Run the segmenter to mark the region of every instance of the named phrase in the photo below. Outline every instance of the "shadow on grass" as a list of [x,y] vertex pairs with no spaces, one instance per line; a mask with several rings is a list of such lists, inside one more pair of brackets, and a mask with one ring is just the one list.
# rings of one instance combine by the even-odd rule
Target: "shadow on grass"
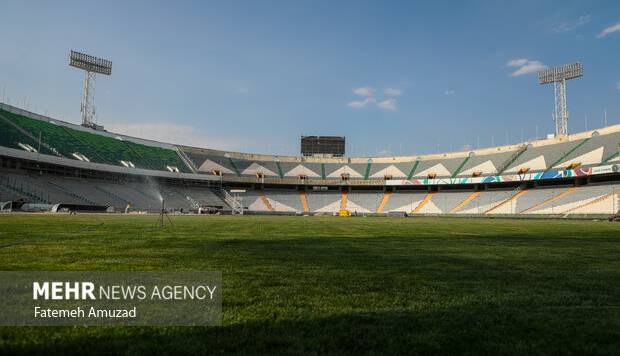
[[618,310],[572,308],[557,310],[529,310],[468,305],[462,307],[411,312],[397,312],[351,313],[307,320],[279,320],[250,322],[219,327],[117,327],[75,327],[2,328],[0,349],[2,353],[31,354],[43,353],[64,354],[201,354],[332,354],[337,355],[390,354],[466,354],[617,354],[620,349],[620,320]]

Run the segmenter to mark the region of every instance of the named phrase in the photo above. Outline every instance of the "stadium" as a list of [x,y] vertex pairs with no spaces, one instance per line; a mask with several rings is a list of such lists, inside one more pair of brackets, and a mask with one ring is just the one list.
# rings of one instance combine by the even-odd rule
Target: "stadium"
[[4,209],[27,210],[32,209],[130,212],[158,212],[161,208],[161,196],[168,210],[179,212],[203,212],[279,214],[329,214],[350,213],[358,215],[496,215],[515,216],[538,215],[567,217],[574,216],[609,216],[617,213],[620,173],[620,125],[513,145],[487,148],[477,150],[405,157],[354,157],[278,156],[250,153],[228,152],[156,142],[71,124],[2,104],[0,115],[2,130],[2,169],[0,198]]
[[[527,30],[510,31],[516,19],[532,16],[518,4],[491,5],[451,4],[455,13],[471,11],[483,26],[445,24],[463,42],[486,39],[490,10],[503,21],[493,29],[513,40],[501,44],[512,49],[521,37],[544,46],[562,35],[577,43],[596,42],[586,51],[545,53],[545,62],[471,44],[460,56],[443,56],[445,49],[461,45],[438,30],[427,43],[428,26],[444,22],[445,8],[411,3],[329,3],[329,12],[314,1],[311,9],[304,3],[220,5],[205,9],[203,4],[164,6],[152,2],[153,13],[145,13],[143,5],[110,5],[121,30],[79,33],[72,24],[66,32],[87,49],[115,50],[115,62],[70,48],[33,56],[34,48],[48,50],[74,13],[89,17],[89,24],[104,24],[89,3],[67,12],[42,4],[43,23],[54,22],[47,32],[34,25],[37,42],[27,36],[0,60],[0,80],[5,76],[16,94],[4,88],[0,103],[0,354],[216,354],[220,355],[573,354],[618,355],[620,351],[620,129],[615,92],[609,96],[600,81],[613,75],[616,63],[599,70],[611,56],[601,50],[620,28],[601,21],[615,4],[590,9],[591,3],[578,5],[592,12],[554,25],[543,41]],[[160,113],[174,113],[163,121],[169,129],[191,111],[201,117],[186,119],[197,129],[203,119],[211,134],[168,138],[121,130],[111,124],[114,115],[150,117]],[[479,135],[521,127],[536,122],[536,136],[504,143],[432,151],[427,142],[453,142],[469,129]],[[375,129],[371,139],[396,146],[401,137],[424,143],[419,154],[358,154],[373,143],[354,140]],[[246,67],[265,88],[254,93],[234,80],[233,91],[211,99],[212,88],[229,83],[220,77],[205,85],[207,73],[234,77]],[[427,120],[399,112],[405,89],[415,93],[416,87],[401,79],[410,76],[421,83],[419,106],[438,113]],[[476,62],[504,63],[475,86],[452,59],[467,60],[470,49]],[[267,145],[272,130],[287,131],[313,128],[313,135],[291,135],[299,145],[283,154]],[[242,140],[256,139],[265,150],[227,148],[226,120],[239,127]],[[576,130],[577,115],[568,115],[574,99],[580,110],[604,110],[604,121]],[[390,65],[401,68],[396,80],[360,87],[366,72],[390,72]],[[309,92],[316,81],[356,98],[347,103]],[[471,84],[468,99],[453,99],[457,90],[433,86],[446,78]],[[383,57],[383,48],[421,58],[416,67]],[[403,51],[398,35],[392,24],[418,40],[414,49]],[[251,92],[265,102],[247,100],[249,119],[236,109]],[[304,103],[335,111],[332,118],[307,120],[321,111]],[[304,73],[297,87],[277,76],[296,75],[292,68]],[[286,124],[270,116],[279,111],[300,116]],[[448,114],[457,133],[431,121]],[[37,105],[74,108],[69,114],[49,113]],[[221,118],[204,108],[209,105],[235,113]],[[339,63],[340,53],[363,64]],[[553,128],[541,114],[552,108]],[[10,7],[28,15],[32,10],[13,3]],[[229,95],[235,97],[232,107],[218,102]],[[201,47],[199,35],[218,45]],[[83,83],[67,80],[67,76],[83,74]],[[583,36],[586,27],[608,26]],[[31,103],[14,99],[26,91]],[[288,112],[277,104],[291,99]],[[543,14],[550,4],[535,4]],[[538,135],[538,125],[553,133]],[[492,119],[476,119],[481,111]],[[509,119],[523,114],[523,122]],[[536,86],[540,92],[522,92]]]

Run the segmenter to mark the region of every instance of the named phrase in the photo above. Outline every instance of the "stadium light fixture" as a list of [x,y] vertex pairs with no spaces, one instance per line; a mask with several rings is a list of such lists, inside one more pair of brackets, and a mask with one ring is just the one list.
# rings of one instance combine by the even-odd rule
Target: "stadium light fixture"
[[94,123],[95,114],[94,95],[95,74],[111,75],[112,71],[112,62],[108,60],[96,57],[79,52],[71,50],[69,58],[69,65],[79,69],[84,70],[85,74],[82,102],[81,102],[82,124],[83,126],[97,129],[103,129],[103,127],[99,126]]
[[555,104],[554,119],[556,126],[556,137],[568,135],[568,119],[569,113],[567,108],[566,91],[566,80],[574,79],[583,76],[583,65],[579,62],[569,64],[544,70],[538,73],[538,80],[540,85],[554,83]]

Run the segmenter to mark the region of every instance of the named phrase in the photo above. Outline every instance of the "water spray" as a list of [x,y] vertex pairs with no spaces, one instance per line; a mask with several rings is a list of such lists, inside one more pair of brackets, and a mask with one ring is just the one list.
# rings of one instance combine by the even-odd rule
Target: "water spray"
[[157,223],[162,229],[164,226],[164,216],[168,221],[171,226],[173,225],[173,224],[165,209],[165,203],[163,198],[161,198],[161,208]]

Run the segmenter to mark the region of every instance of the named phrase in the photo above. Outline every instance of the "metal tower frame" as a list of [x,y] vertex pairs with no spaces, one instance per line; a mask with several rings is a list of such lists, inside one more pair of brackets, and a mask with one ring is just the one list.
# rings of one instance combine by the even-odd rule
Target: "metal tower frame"
[[539,84],[541,85],[553,83],[554,87],[554,93],[555,97],[554,104],[554,113],[553,118],[555,122],[556,129],[555,133],[556,137],[568,135],[568,124],[569,112],[567,107],[566,88],[566,80],[577,78],[583,76],[583,67],[581,63],[577,62],[577,63],[570,64],[545,70],[538,73]]
[[566,82],[563,78],[562,80],[554,82],[555,105],[554,118],[555,123],[556,127],[556,135],[568,135],[568,121],[569,113],[567,108],[566,91]]
[[95,74],[111,75],[112,67],[112,63],[111,61],[99,58],[71,50],[69,58],[69,65],[76,68],[84,70],[85,74],[83,89],[83,94],[80,111],[82,115],[82,126],[93,128],[95,129],[102,128],[95,123],[96,108],[94,103],[95,85]]
[[95,122],[96,109],[94,103],[95,79],[95,72],[85,71],[84,85],[83,90],[83,95],[80,110],[82,114],[82,125],[87,127],[91,127]]

